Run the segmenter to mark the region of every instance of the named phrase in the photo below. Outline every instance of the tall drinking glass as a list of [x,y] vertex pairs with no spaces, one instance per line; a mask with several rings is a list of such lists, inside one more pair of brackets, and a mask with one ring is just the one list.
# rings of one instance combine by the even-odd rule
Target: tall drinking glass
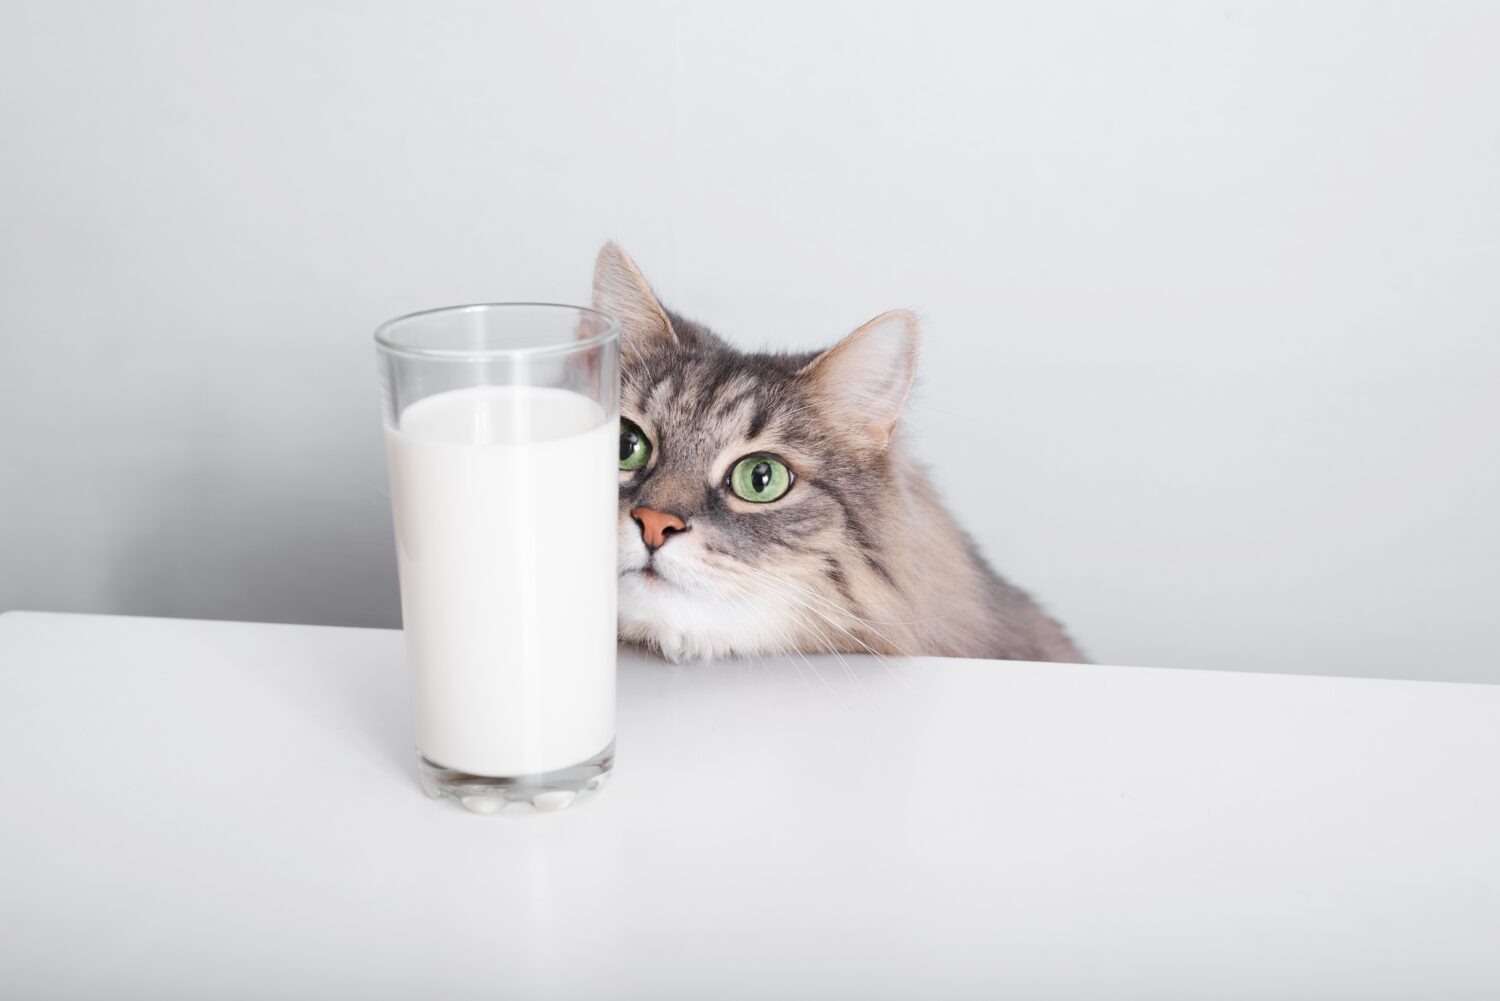
[[419,775],[429,796],[456,798],[472,811],[490,813],[521,799],[545,810],[567,806],[578,792],[599,787],[612,767],[615,729],[616,547],[619,370],[617,324],[610,315],[582,307],[519,303],[451,307],[390,320],[376,331],[407,656],[413,685]]

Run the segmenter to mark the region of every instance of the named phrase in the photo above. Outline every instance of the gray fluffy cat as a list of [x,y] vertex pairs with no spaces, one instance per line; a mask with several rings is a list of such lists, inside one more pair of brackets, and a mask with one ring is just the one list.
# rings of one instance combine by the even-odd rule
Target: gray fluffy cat
[[906,455],[894,427],[913,380],[918,332],[915,316],[902,310],[881,314],[821,354],[740,353],[702,326],[664,309],[626,253],[609,243],[599,253],[594,278],[594,304],[620,318],[622,351],[619,538],[619,625],[621,638],[651,646],[672,660],[793,652],[866,652],[1075,662],[1084,660],[1063,629],[1026,595],[993,572],[941,504],[923,471]]

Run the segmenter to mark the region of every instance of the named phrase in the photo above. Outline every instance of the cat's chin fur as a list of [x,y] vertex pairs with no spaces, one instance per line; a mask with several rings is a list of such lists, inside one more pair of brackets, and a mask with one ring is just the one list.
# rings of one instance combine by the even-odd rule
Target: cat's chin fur
[[662,578],[651,582],[633,570],[622,575],[619,582],[619,636],[626,641],[646,646],[673,663],[776,654],[785,651],[768,641],[768,623],[761,617],[748,614],[734,602],[704,590],[686,588]]
[[[660,549],[653,558],[648,552],[635,523],[622,513],[618,533],[618,633],[622,640],[644,646],[675,663],[775,654],[791,650],[775,638],[788,636],[793,624],[780,621],[784,614],[777,601],[750,582],[726,583],[715,569],[704,564],[691,536]],[[648,565],[658,574],[653,580],[644,575]]]

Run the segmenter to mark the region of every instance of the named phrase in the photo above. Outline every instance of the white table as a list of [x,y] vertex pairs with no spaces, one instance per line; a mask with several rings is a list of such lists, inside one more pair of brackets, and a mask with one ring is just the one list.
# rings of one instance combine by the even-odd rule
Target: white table
[[23,999],[616,997],[650,999],[791,998],[1492,999],[1500,996],[1500,688],[1473,685],[923,659],[888,665],[866,658],[674,667],[630,653],[623,656],[618,771],[611,787],[563,812],[478,816],[422,796],[413,771],[399,635],[388,631],[12,612],[0,617],[0,997]]

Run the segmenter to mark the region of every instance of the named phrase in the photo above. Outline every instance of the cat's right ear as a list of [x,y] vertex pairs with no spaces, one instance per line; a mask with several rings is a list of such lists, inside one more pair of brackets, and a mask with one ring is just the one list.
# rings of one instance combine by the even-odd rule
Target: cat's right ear
[[661,341],[676,345],[677,338],[667,314],[632,259],[616,243],[608,242],[601,248],[596,261],[593,283],[593,306],[617,317],[621,326],[620,338],[624,351],[638,353],[654,342]]
[[808,363],[797,376],[808,385],[829,415],[859,439],[883,449],[889,444],[894,427],[911,388],[915,372],[919,322],[910,311],[898,310],[881,314]]

